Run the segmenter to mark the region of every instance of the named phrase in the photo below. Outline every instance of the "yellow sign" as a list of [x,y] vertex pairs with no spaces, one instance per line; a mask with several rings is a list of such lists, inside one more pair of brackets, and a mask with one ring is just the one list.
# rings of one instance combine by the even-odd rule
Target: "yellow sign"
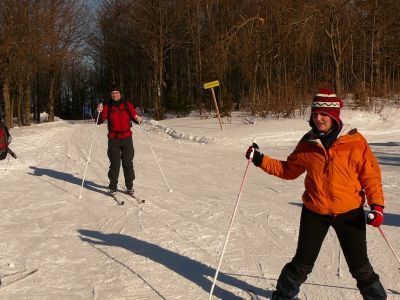
[[209,82],[204,84],[204,89],[209,89],[214,87],[219,86],[219,81],[217,80],[215,81]]

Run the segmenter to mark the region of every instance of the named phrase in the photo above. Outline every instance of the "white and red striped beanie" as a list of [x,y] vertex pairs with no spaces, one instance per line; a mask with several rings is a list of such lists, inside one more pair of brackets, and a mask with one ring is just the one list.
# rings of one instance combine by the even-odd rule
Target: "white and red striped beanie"
[[311,113],[324,113],[328,115],[335,120],[338,125],[341,126],[340,114],[340,110],[343,106],[342,100],[338,97],[336,95],[333,91],[329,89],[324,88],[319,90],[318,95],[314,96],[311,109]]

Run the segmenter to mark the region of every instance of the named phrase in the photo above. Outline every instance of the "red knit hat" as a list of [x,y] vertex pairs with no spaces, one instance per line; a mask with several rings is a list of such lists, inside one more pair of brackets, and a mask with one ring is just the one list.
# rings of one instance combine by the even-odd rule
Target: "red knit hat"
[[337,97],[333,91],[329,89],[324,88],[319,90],[318,94],[313,98],[311,113],[324,113],[328,115],[335,120],[338,125],[341,126],[340,114],[340,110],[343,106],[343,103],[341,99]]

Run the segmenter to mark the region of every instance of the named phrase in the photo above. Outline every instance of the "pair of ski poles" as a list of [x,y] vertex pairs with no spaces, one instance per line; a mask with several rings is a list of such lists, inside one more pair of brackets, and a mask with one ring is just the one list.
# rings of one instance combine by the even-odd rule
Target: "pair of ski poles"
[[[217,268],[214,277],[212,286],[210,291],[208,300],[211,300],[219,272],[222,262],[223,258],[228,242],[231,230],[238,206],[239,202],[242,192],[244,184],[246,179],[249,166],[252,161],[255,149],[254,150],[254,146],[253,149],[248,160],[242,180],[238,196],[236,202],[236,203],[230,222],[227,235],[225,241],[223,248]],[[400,265],[400,260],[393,248],[389,242],[381,227],[379,225],[378,229],[384,239],[399,263]]]
[[[140,127],[142,131],[143,131],[148,145],[159,168],[165,182],[168,188],[168,192],[172,192],[170,185],[169,185],[156,156],[147,136],[147,133],[140,123],[139,125]],[[82,198],[82,192],[85,180],[91,153],[96,134],[96,129],[97,127],[95,127],[94,130],[92,139],[90,147],[86,164],[84,174],[81,185],[80,192],[78,198]],[[95,123],[95,126],[96,126],[97,126],[99,118],[101,114],[102,113],[98,113]]]

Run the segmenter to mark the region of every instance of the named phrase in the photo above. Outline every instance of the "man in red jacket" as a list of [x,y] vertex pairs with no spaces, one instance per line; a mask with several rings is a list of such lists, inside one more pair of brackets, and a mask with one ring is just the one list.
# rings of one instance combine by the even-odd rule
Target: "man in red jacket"
[[127,193],[133,194],[133,182],[135,178],[135,174],[133,166],[134,148],[133,146],[131,126],[131,120],[138,124],[141,122],[141,118],[137,113],[132,103],[125,101],[122,97],[119,88],[113,88],[111,94],[112,100],[105,104],[99,104],[97,108],[98,113],[100,113],[97,124],[102,124],[106,119],[108,123],[108,148],[107,152],[110,162],[110,166],[108,174],[109,182],[109,189],[111,194],[115,194],[117,192],[117,188],[120,166],[122,160],[122,165]]

